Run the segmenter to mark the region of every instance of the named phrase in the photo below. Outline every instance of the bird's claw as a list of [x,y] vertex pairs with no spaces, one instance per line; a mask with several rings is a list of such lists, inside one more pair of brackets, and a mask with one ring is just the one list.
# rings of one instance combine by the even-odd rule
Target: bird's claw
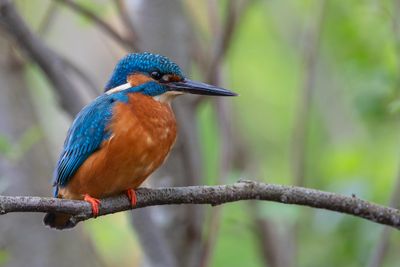
[[137,205],[137,197],[136,193],[134,189],[128,189],[126,192],[126,194],[131,203],[131,206],[134,207]]
[[100,200],[92,197],[90,195],[86,194],[84,196],[84,201],[88,202],[91,205],[92,209],[93,217],[96,218],[99,214],[99,210]]

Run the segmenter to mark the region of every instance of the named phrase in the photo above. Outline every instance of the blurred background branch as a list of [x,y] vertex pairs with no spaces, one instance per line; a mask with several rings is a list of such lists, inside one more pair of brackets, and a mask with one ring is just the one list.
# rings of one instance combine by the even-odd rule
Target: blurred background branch
[[18,46],[34,60],[47,76],[49,80],[60,94],[59,100],[63,108],[71,111],[72,115],[78,113],[82,106],[89,102],[90,97],[80,92],[65,73],[67,68],[64,60],[57,54],[43,43],[27,26],[15,9],[12,1],[6,0],[0,0],[0,24],[14,40]]
[[[214,21],[214,25],[219,25],[220,28],[217,27],[213,37],[215,41],[214,53],[211,53],[209,67],[203,69],[207,82],[219,86],[223,86],[222,75],[222,64],[233,38],[237,27],[250,4],[251,0],[240,1],[242,2],[232,1],[227,1],[226,14],[222,23],[221,18],[217,17],[216,10],[213,10],[214,6],[213,2],[208,2],[210,13],[210,21]],[[215,182],[218,184],[225,183],[232,168],[231,164],[235,151],[233,134],[232,113],[232,108],[229,102],[216,99],[213,106],[217,117],[218,132],[220,141],[219,148],[220,153],[219,158],[219,167],[218,178]],[[210,266],[212,256],[218,236],[220,227],[222,207],[216,207],[210,212],[207,225],[205,228],[207,231],[204,235],[204,240],[202,244],[199,267],[205,267]]]
[[[321,0],[316,6],[315,18],[313,18],[312,22],[305,34],[305,39],[303,55],[304,65],[304,74],[297,105],[297,110],[295,116],[292,139],[292,162],[293,184],[297,186],[304,186],[306,181],[305,181],[308,152],[308,136],[310,121],[311,110],[313,105],[312,99],[315,88],[315,84],[317,75],[317,67],[319,51],[322,33],[327,12],[328,0]],[[290,243],[292,248],[292,263],[288,266],[295,266],[295,264],[298,252],[298,234],[301,221],[299,221],[294,224]]]
[[[89,9],[83,6],[72,0],[54,0],[69,7],[79,15],[81,15],[87,18],[93,22],[98,28],[102,30],[106,33],[119,44],[123,45],[127,50],[139,51],[135,44],[134,40],[135,36],[132,31],[129,39],[122,36],[110,25],[102,19]],[[131,30],[131,27],[127,28]],[[121,17],[124,18],[124,16]]]
[[[389,228],[385,227],[382,231],[379,238],[374,247],[372,251],[371,256],[369,260],[368,267],[378,267],[383,266],[384,261],[387,254],[390,246],[390,242],[391,232]],[[400,74],[400,1],[396,0],[394,2],[393,14],[391,15],[393,38],[395,42],[396,62],[397,70]],[[400,208],[400,162],[397,167],[398,168],[397,173],[394,180],[393,188],[390,199],[388,205],[394,208]],[[400,92],[400,76],[397,76],[396,86],[396,90]]]

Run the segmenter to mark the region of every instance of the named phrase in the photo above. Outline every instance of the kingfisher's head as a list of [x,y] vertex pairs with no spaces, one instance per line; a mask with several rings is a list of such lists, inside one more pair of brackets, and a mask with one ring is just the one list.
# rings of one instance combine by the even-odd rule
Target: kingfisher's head
[[144,53],[137,53],[129,54],[120,60],[116,66],[110,79],[105,88],[106,94],[111,94],[127,90],[131,92],[136,92],[162,99],[170,100],[177,95],[185,93],[221,96],[236,96],[234,92],[221,88],[199,82],[192,81],[186,78],[178,65],[170,60],[166,57],[159,55],[146,52]]

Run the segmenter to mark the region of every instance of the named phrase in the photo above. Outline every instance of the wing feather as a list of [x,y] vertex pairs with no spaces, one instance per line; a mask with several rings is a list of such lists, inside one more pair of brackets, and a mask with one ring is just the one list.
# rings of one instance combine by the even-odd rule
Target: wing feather
[[66,140],[64,144],[63,150],[58,161],[54,177],[55,195],[58,195],[58,187],[66,186],[75,173],[87,158],[100,147],[101,143],[109,138],[110,134],[107,126],[111,120],[112,115],[112,111],[115,101],[112,96],[104,94],[100,96],[82,110],[77,116],[68,132]]

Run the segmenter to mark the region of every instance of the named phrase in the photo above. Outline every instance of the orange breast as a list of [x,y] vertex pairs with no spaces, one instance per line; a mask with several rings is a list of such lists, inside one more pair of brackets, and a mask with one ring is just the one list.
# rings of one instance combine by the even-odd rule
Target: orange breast
[[60,188],[60,197],[65,198],[78,199],[82,199],[83,194],[88,194],[94,197],[99,198],[119,194],[126,190],[131,188],[135,189],[156,169],[163,163],[175,141],[176,137],[176,122],[170,105],[155,100],[151,97],[136,93],[129,95],[129,103],[117,103],[114,108],[112,121],[109,127],[112,133],[108,141],[103,142],[100,149],[94,153],[85,161],[65,188]]

